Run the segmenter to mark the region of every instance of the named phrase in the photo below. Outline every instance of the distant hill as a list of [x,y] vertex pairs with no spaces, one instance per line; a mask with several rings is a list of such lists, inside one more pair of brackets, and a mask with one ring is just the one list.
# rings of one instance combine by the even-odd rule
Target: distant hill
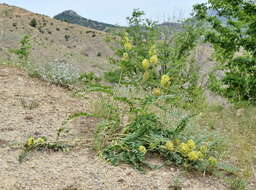
[[[55,18],[55,19],[63,21],[74,24],[76,24],[90,28],[102,31],[108,31],[111,29],[117,29],[122,27],[110,24],[100,22],[88,19],[81,16],[74,11],[72,10],[67,10],[53,17]],[[158,25],[159,27],[169,31],[171,33],[173,32],[181,29],[181,24],[179,23],[165,22]]]
[[68,22],[69,23],[76,24],[90,28],[95,29],[101,31],[107,31],[111,28],[113,28],[117,27],[117,26],[110,24],[105,23],[92,20],[85,18],[77,14],[75,11],[71,10],[67,10],[53,17],[55,18],[55,19]]

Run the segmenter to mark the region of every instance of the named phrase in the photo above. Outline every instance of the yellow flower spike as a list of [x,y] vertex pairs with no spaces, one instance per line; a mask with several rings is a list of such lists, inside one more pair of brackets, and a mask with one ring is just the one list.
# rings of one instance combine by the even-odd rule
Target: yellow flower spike
[[32,137],[30,137],[27,142],[28,147],[29,146],[32,146],[34,143],[34,138]]
[[174,150],[174,145],[171,141],[167,141],[169,142],[166,142],[165,147],[167,150],[172,151]]
[[145,58],[142,62],[142,66],[144,70],[147,70],[150,66],[149,61],[146,59]]
[[157,53],[155,48],[157,47],[154,45],[150,48],[149,53],[149,55],[152,56],[156,54]]
[[125,42],[129,42],[129,40],[128,36],[124,36],[124,40]]
[[193,151],[188,154],[188,159],[191,161],[197,161],[200,157],[200,153],[197,151]]
[[143,75],[143,81],[147,81],[150,77],[150,73],[146,71]]
[[37,138],[39,139],[36,139],[35,143],[41,144],[45,142],[46,141],[42,138]]
[[210,156],[208,160],[211,166],[216,166],[218,161],[217,160],[216,158],[211,156],[211,158]]
[[205,145],[204,145],[200,147],[200,151],[204,154],[207,153],[208,149],[209,148]]
[[139,146],[138,150],[144,154],[146,154],[147,151],[145,147],[143,146]]
[[168,86],[170,83],[170,77],[167,75],[162,75],[161,79],[161,83],[160,81],[162,87],[168,87]]
[[196,145],[192,139],[191,139],[187,141],[187,144],[191,150],[194,150],[196,147]]
[[190,150],[189,146],[185,143],[181,143],[178,148],[179,148],[179,151],[183,154],[187,154]]
[[123,41],[125,42],[129,42],[129,35],[126,31],[123,36]]
[[131,50],[132,48],[132,44],[129,42],[127,42],[124,44],[124,48],[127,50]]
[[158,62],[158,58],[157,55],[153,55],[152,57],[151,55],[150,61],[151,63],[156,64]]
[[124,53],[123,54],[122,60],[127,60],[129,56],[130,55],[126,52]]
[[153,95],[158,96],[162,95],[161,94],[161,89],[159,88],[154,88],[153,91]]

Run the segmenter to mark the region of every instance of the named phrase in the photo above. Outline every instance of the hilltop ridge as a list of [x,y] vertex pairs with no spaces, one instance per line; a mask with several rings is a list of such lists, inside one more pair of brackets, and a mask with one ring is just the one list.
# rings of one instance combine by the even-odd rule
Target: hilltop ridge
[[69,23],[76,24],[90,28],[102,31],[107,31],[111,28],[116,28],[117,26],[110,24],[105,23],[96,21],[94,20],[88,19],[81,16],[74,11],[72,10],[67,10],[53,17],[55,18],[55,19],[68,22]]

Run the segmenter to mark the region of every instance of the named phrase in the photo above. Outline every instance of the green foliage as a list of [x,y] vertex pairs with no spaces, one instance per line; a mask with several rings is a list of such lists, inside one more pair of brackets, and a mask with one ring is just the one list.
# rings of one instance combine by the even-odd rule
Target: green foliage
[[63,123],[63,125],[67,124],[68,122],[76,118],[83,117],[91,117],[95,115],[89,113],[83,112],[78,112],[80,113],[76,113],[69,116]]
[[[204,137],[194,136],[189,130],[188,126],[189,120],[194,116],[187,116],[174,126],[167,122],[163,122],[155,112],[150,110],[152,106],[157,107],[164,112],[170,111],[164,106],[159,106],[159,100],[166,97],[157,97],[145,94],[143,97],[136,97],[127,95],[127,97],[120,95],[115,89],[95,87],[88,87],[87,92],[100,92],[106,93],[99,104],[96,104],[93,114],[78,114],[69,118],[68,120],[81,116],[91,116],[102,119],[97,125],[93,137],[93,143],[94,149],[98,151],[103,158],[115,165],[122,163],[127,163],[139,170],[143,172],[145,167],[158,168],[145,161],[145,156],[151,154],[156,153],[162,156],[167,162],[190,169],[194,168],[203,171],[212,171],[217,165],[217,160],[211,156],[215,156],[216,141],[208,142],[206,135],[200,134]],[[125,123],[122,118],[129,118]]]
[[99,152],[108,144],[112,137],[113,138],[117,133],[119,129],[120,131],[119,125],[120,123],[115,120],[111,121],[109,120],[105,120],[101,122],[99,122],[96,126],[96,127],[95,131],[93,135],[93,146],[94,150],[98,151]]
[[144,17],[144,12],[139,10],[134,10],[132,17],[128,17],[129,27],[114,34],[115,42],[119,44],[117,48],[114,48],[115,54],[110,60],[111,63],[118,66],[117,70],[105,74],[105,78],[109,81],[120,84],[128,85],[141,86],[148,91],[156,92],[156,94],[170,94],[177,93],[178,98],[181,94],[187,97],[183,99],[189,99],[195,95],[198,90],[197,84],[198,78],[198,68],[191,57],[191,52],[195,46],[202,31],[191,21],[185,22],[182,30],[170,36],[160,30],[156,23]]
[[248,100],[254,102],[256,102],[256,71],[256,59],[255,57],[247,56],[240,56],[236,58],[229,62],[227,66],[230,70],[226,72],[226,74],[224,78],[223,79],[223,83],[229,85],[225,92],[225,96],[235,98],[239,100]]
[[[222,62],[223,64],[222,70],[225,71],[225,76],[222,80],[222,82],[227,88],[223,89],[224,93],[223,95],[240,100],[247,100],[254,103],[256,99],[255,82],[255,71],[256,63],[255,59],[256,55],[256,6],[254,1],[240,0],[228,1],[230,0],[212,0],[207,3],[201,4],[195,6],[195,13],[198,19],[208,23],[205,35],[205,41],[210,42],[213,46],[215,50],[217,60]],[[216,11],[216,16],[209,16],[208,14],[210,10]]]
[[114,84],[118,84],[119,83],[121,78],[120,79],[121,75],[121,71],[119,70],[115,70],[113,71],[109,71],[104,73],[104,79],[109,82]]
[[[170,111],[170,102],[174,102],[179,97],[192,95],[197,96],[194,90],[198,78],[189,72],[195,71],[191,62],[187,64],[187,59],[196,43],[199,31],[191,23],[187,25],[188,30],[184,30],[181,34],[176,34],[169,40],[159,41],[160,37],[160,33],[157,29],[155,23],[142,17],[144,13],[136,9],[128,20],[130,26],[123,32],[118,33],[118,40],[120,47],[116,49],[116,55],[111,59],[112,63],[117,64],[120,72],[114,72],[114,76],[110,77],[111,72],[104,75],[120,85],[117,87],[106,87],[99,85],[90,84],[83,90],[87,93],[99,93],[103,94],[100,103],[96,103],[93,114],[78,114],[69,118],[73,119],[80,116],[93,116],[102,120],[96,125],[93,141],[94,148],[98,151],[103,158],[115,165],[123,162],[130,164],[138,170],[144,171],[144,167],[157,168],[144,160],[146,155],[155,153],[161,155],[168,162],[187,168],[192,168],[204,171],[212,171],[217,165],[217,161],[213,156],[215,157],[216,141],[209,142],[207,135],[199,133],[194,136],[189,130],[188,126],[189,121],[192,116],[187,116],[181,119],[179,117],[180,122],[173,125],[167,122],[157,114],[157,110],[164,113]],[[192,87],[181,89],[181,85],[189,81]],[[119,92],[119,89],[124,89],[126,92]],[[150,76],[145,78],[146,71]],[[169,74],[175,78],[170,79]],[[198,134],[204,136],[199,138]],[[139,95],[139,91],[144,92]]]
[[234,190],[246,190],[247,188],[247,181],[245,179],[237,177],[238,178],[236,178],[229,180],[230,187]]
[[21,39],[20,44],[20,48],[18,49],[13,49],[10,51],[17,55],[19,59],[21,64],[23,65],[21,66],[27,66],[29,63],[29,57],[30,49],[32,48],[30,44],[30,36],[26,35]]
[[36,28],[37,24],[37,22],[35,18],[33,18],[30,22],[30,26]]
[[195,169],[200,171],[213,172],[218,166],[218,160],[214,157],[218,156],[217,148],[221,141],[209,131],[204,130],[198,126],[190,123],[195,114],[182,114],[176,118],[177,122],[171,121],[174,117],[167,114],[174,112],[175,108],[182,109],[192,102],[197,102],[202,93],[201,89],[197,88],[197,83],[198,75],[196,74],[197,68],[189,58],[191,50],[195,47],[197,40],[200,35],[201,31],[189,21],[186,25],[186,29],[174,35],[170,38],[166,35],[164,40],[160,40],[162,34],[158,30],[155,23],[143,17],[144,12],[136,9],[128,20],[130,26],[123,31],[119,32],[114,38],[117,40],[118,46],[115,50],[115,54],[110,61],[118,66],[118,71],[106,73],[104,78],[108,78],[119,85],[108,87],[97,84],[87,83],[86,87],[80,92],[85,94],[96,93],[100,98],[95,105],[92,113],[79,113],[71,116],[67,119],[69,121],[80,116],[94,117],[100,120],[97,124],[93,137],[93,143],[94,149],[98,151],[101,156],[112,164],[127,163],[140,171],[144,171],[146,167],[153,168],[157,168],[146,161],[146,157],[152,154],[157,154],[164,158],[165,163],[173,164],[188,169]]

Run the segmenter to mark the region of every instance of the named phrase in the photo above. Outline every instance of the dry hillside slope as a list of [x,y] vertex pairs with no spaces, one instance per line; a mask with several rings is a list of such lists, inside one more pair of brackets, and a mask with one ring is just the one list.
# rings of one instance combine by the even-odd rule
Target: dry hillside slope
[[[66,61],[79,67],[82,72],[89,72],[93,71],[99,73],[106,69],[107,65],[106,57],[112,54],[112,51],[104,41],[106,33],[77,25],[75,25],[53,19],[47,16],[36,14],[20,8],[4,4],[0,4],[0,62],[9,61],[16,62],[15,57],[9,53],[9,49],[18,47],[19,42],[24,35],[31,35],[31,44],[33,48],[31,54],[31,62],[35,64],[45,63],[53,61],[55,59],[61,59]],[[35,19],[37,23],[35,27],[30,25],[31,19]]]

